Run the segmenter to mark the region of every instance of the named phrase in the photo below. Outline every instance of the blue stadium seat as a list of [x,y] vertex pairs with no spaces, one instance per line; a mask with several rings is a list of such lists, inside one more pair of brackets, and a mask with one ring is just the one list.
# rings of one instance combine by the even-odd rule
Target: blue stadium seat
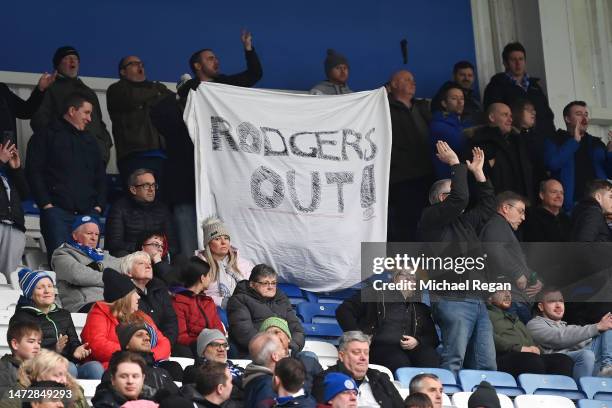
[[339,337],[344,333],[338,324],[324,323],[304,323],[303,326],[305,333],[306,340],[311,340],[324,341],[336,345],[338,344]]
[[338,324],[335,316],[335,312],[339,304],[327,303],[321,304],[317,303],[303,302],[297,305],[297,313],[302,319],[303,323],[327,323]]
[[573,378],[566,376],[558,375],[536,374],[521,374],[518,378],[519,385],[524,389],[527,394],[541,394],[561,396],[574,400],[582,399],[586,397],[585,393],[579,390]]
[[402,388],[408,388],[413,377],[419,374],[429,373],[437,376],[442,383],[446,394],[450,394],[463,391],[462,387],[458,385],[455,376],[451,371],[440,368],[430,368],[408,367],[403,367],[396,370],[395,375],[398,381],[402,384]]
[[509,396],[514,396],[521,395],[525,393],[517,384],[513,376],[505,372],[496,371],[478,370],[463,369],[458,372],[459,382],[463,388],[464,391],[469,392],[473,391],[475,387],[479,385],[481,381],[486,381],[496,388],[497,393],[503,394]]
[[219,317],[225,326],[226,330],[230,329],[229,328],[229,325],[226,311],[219,306],[217,306],[217,312],[219,316]]
[[294,308],[297,304],[308,301],[302,290],[298,286],[288,283],[278,283],[278,289],[282,291],[289,299]]
[[[605,377],[581,377],[579,380],[579,384],[582,391],[584,391],[586,395],[589,399],[604,400],[612,400],[612,379]],[[612,407],[612,404],[609,405]]]
[[612,404],[608,403],[609,402],[603,401],[586,399],[582,399],[577,401],[577,408],[612,408]]
[[[344,300],[349,298],[356,294],[358,290],[353,288],[349,288],[343,290],[331,292],[321,292],[314,294],[317,303],[336,303],[341,304]],[[314,300],[309,300],[312,302]]]

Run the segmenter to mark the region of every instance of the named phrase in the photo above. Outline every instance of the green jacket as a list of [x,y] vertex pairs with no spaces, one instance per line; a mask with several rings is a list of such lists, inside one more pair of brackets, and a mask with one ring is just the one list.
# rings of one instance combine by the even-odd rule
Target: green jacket
[[489,304],[487,307],[490,319],[493,327],[495,347],[497,354],[503,354],[511,352],[520,352],[523,346],[536,346],[535,342],[529,333],[526,327],[515,314],[506,312],[495,306]]
[[107,106],[112,122],[112,131],[116,146],[117,158],[121,159],[132,153],[165,148],[165,142],[162,136],[153,125],[150,116],[151,109],[159,100],[172,93],[162,83],[149,81],[133,82],[123,78],[108,88],[107,95]]
[[96,140],[100,149],[101,156],[105,164],[108,163],[110,156],[110,149],[113,144],[111,137],[102,118],[102,114],[99,101],[94,91],[86,85],[78,78],[70,78],[58,75],[57,79],[46,91],[43,101],[38,110],[31,119],[30,124],[34,133],[39,133],[43,131],[57,118],[61,117],[66,112],[63,112],[65,100],[71,93],[78,92],[88,97],[93,103],[93,111],[91,117],[92,121],[89,124],[86,129]]

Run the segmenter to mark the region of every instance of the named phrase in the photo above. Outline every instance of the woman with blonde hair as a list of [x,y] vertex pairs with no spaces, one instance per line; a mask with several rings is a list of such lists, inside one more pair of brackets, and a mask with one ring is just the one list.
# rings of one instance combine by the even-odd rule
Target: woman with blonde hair
[[[20,367],[17,374],[18,378],[17,385],[11,390],[24,390],[40,381],[53,381],[65,385],[70,395],[70,399],[73,403],[72,408],[85,408],[89,406],[84,396],[83,391],[75,379],[69,374],[68,367],[69,361],[61,355],[55,352],[45,349],[41,349],[33,359],[25,361]],[[0,403],[0,408],[21,408],[23,400],[17,398],[10,398],[8,390]]]
[[103,273],[104,291],[104,301],[96,302],[88,314],[86,322],[81,335],[83,341],[89,343],[92,352],[89,359],[99,361],[106,369],[114,352],[121,350],[121,346],[115,329],[120,323],[138,321],[144,321],[151,338],[151,348],[156,361],[168,359],[171,349],[170,342],[157,327],[151,317],[138,309],[139,296],[135,285],[127,276],[123,275],[112,269],[105,269]]
[[239,257],[238,250],[230,244],[230,234],[221,220],[216,217],[208,217],[202,222],[204,250],[198,252],[197,256],[207,262],[210,266],[210,278],[211,282],[205,294],[213,299],[216,305],[225,309],[230,296],[232,295],[238,282],[248,279],[254,265],[249,261]]

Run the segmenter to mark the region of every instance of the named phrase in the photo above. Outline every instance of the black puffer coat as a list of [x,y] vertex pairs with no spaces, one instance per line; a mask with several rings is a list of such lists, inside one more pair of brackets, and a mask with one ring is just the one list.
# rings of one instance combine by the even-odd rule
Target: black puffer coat
[[21,202],[28,194],[28,188],[24,173],[22,168],[14,169],[0,163],[0,169],[6,173],[10,189],[10,200],[3,182],[0,179],[0,220],[8,220],[14,223],[13,225],[25,233],[24,214]]
[[275,316],[287,320],[292,337],[290,347],[293,352],[301,351],[304,346],[305,340],[303,327],[294,310],[287,296],[282,291],[278,290],[272,299],[265,298],[252,288],[248,280],[243,280],[237,284],[233,294],[228,301],[227,312],[229,326],[230,339],[237,344],[240,351],[244,353],[248,352],[249,341],[257,334],[261,325],[267,318]]
[[136,247],[137,243],[142,237],[144,233],[159,231],[167,234],[170,252],[174,254],[177,250],[177,242],[172,217],[166,205],[157,199],[151,203],[137,201],[130,197],[123,197],[112,204],[106,225],[105,238],[105,247],[113,256],[120,257],[141,249]]
[[176,313],[173,307],[167,286],[160,279],[154,278],[146,285],[147,293],[145,294],[142,290],[137,290],[140,297],[139,303],[139,309],[151,317],[159,329],[170,341],[173,346],[176,341],[178,334],[178,325]]

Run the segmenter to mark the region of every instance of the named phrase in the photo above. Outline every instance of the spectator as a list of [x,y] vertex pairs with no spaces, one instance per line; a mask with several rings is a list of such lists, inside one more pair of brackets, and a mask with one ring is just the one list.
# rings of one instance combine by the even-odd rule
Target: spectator
[[237,249],[231,245],[229,232],[221,220],[215,217],[209,217],[202,223],[204,242],[204,250],[199,252],[197,255],[211,266],[211,283],[205,293],[214,299],[216,305],[225,309],[229,299],[232,295],[238,283],[244,279],[248,279],[254,266],[251,262],[240,257]]
[[493,76],[485,89],[484,96],[484,106],[486,110],[491,104],[501,102],[511,107],[517,99],[526,99],[530,100],[538,113],[539,119],[536,125],[537,131],[544,135],[551,134],[554,130],[554,115],[549,105],[547,97],[539,83],[539,78],[531,77],[526,73],[526,52],[524,47],[519,42],[514,42],[506,45],[502,52],[502,56],[505,72],[499,73]]
[[197,340],[203,329],[216,329],[225,335],[225,330],[217,312],[217,308],[212,299],[204,293],[210,282],[210,269],[209,265],[194,255],[182,269],[181,276],[183,287],[175,288],[172,302],[178,321],[178,328],[177,349],[181,346],[182,354],[194,358],[199,355],[197,351]]
[[165,233],[158,231],[150,231],[142,234],[141,238],[137,242],[136,246],[137,250],[146,252],[150,256],[153,272],[153,276],[163,281],[169,288],[180,282],[174,267],[170,263],[170,258],[168,242]]
[[573,361],[565,355],[558,353],[543,355],[526,328],[517,315],[509,311],[512,301],[511,291],[497,291],[491,298],[491,303],[487,306],[494,331],[494,337],[497,356],[497,364],[498,370],[510,373],[517,378],[522,373],[543,374],[551,374],[572,376]]
[[565,304],[562,292],[552,287],[548,287],[541,292],[537,305],[538,315],[527,324],[527,328],[535,341],[540,347],[544,353],[565,353],[574,360],[573,376],[576,380],[584,376],[612,376],[612,357],[611,353],[612,337],[612,314],[608,312],[596,323],[583,326],[573,325],[568,325],[563,319],[565,312]]
[[478,94],[473,90],[473,86],[475,77],[475,72],[473,64],[468,61],[458,61],[453,68],[453,72],[452,81],[448,81],[443,84],[432,100],[431,104],[432,112],[440,110],[441,102],[443,100],[445,91],[449,86],[460,86],[464,94],[465,105],[462,113],[462,117],[465,122],[474,125],[482,123],[483,108]]
[[165,142],[163,137],[153,125],[150,116],[151,107],[165,96],[172,94],[163,84],[146,80],[144,62],[137,56],[126,56],[119,61],[119,72],[120,80],[110,85],[107,91],[107,105],[112,123],[112,130],[117,152],[117,165],[124,183],[129,187],[128,178],[136,169],[145,168],[153,170],[157,179],[161,181],[165,157]]
[[580,202],[573,211],[572,215],[571,230],[571,240],[577,242],[608,242],[612,241],[612,234],[607,226],[606,216],[612,213],[612,183],[606,180],[594,180],[586,186],[586,192],[585,199]]
[[304,382],[304,389],[308,395],[311,393],[312,386],[314,377],[323,370],[316,357],[313,353],[293,351],[289,348],[292,337],[286,320],[276,317],[268,317],[262,324],[259,330],[260,334],[262,332],[275,336],[281,343],[285,351],[286,355],[300,360],[304,366],[306,374]]
[[[4,273],[8,277],[17,267],[21,262],[25,247],[25,221],[21,202],[28,194],[28,187],[22,170],[20,157],[16,144],[12,143],[8,137],[0,145],[0,273]],[[2,88],[0,83],[0,93]]]
[[212,408],[224,406],[224,402],[229,401],[233,388],[232,377],[228,367],[224,364],[216,362],[207,362],[198,373],[196,377],[196,381],[195,390],[199,393],[191,398],[196,408]]
[[[94,151],[98,152],[105,168],[110,158],[110,149],[112,145],[112,139],[102,119],[100,104],[95,92],[81,81],[78,75],[80,64],[80,57],[78,52],[73,46],[64,46],[57,49],[53,57],[53,64],[58,76],[45,93],[41,106],[32,118],[30,124],[35,134],[44,133],[48,128],[53,126],[53,122],[65,113],[65,101],[76,92],[81,94],[90,102],[88,122],[84,123],[82,131],[86,129],[96,142],[99,147]],[[53,155],[51,157],[59,158],[61,156]]]
[[131,173],[127,182],[130,192],[129,197],[123,197],[116,201],[111,208],[106,226],[105,247],[114,256],[119,257],[124,256],[137,250],[137,242],[146,231],[162,231],[168,238],[170,255],[178,252],[172,217],[165,204],[160,201],[156,194],[158,186],[154,175],[151,170],[140,168]]
[[146,364],[142,357],[135,353],[127,351],[114,353],[110,361],[109,368],[111,383],[100,384],[96,389],[96,393],[92,399],[92,405],[97,408],[120,408],[129,401],[142,400],[150,400],[152,393],[148,386],[144,383],[146,368]]
[[[168,95],[151,108],[151,121],[165,139],[167,159],[164,171],[164,199],[172,207],[181,254],[185,257],[193,255],[198,248],[197,228],[198,224],[195,206],[195,183],[194,146],[183,120],[183,114],[188,93],[191,89],[186,84],[191,77],[185,73],[177,85],[177,94]],[[182,180],[178,184],[176,180]]]
[[262,407],[298,407],[315,408],[316,404],[314,400],[306,392],[304,387],[305,373],[305,369],[303,363],[299,360],[291,357],[287,357],[282,359],[276,364],[272,381],[272,387],[277,397],[263,401],[257,406]]
[[488,255],[487,262],[489,269],[496,275],[491,277],[500,282],[511,283],[513,296],[512,311],[516,313],[524,324],[531,319],[531,303],[536,295],[542,289],[542,282],[536,272],[529,268],[526,257],[515,234],[525,217],[526,200],[514,192],[509,191],[498,194],[497,199],[497,211],[483,227],[480,233],[480,238]]
[[541,182],[540,181],[539,196],[541,200],[541,205],[536,207],[531,207],[527,209],[527,214],[522,231],[524,241],[531,242],[564,242],[569,241],[570,231],[570,219],[562,209],[564,198],[564,192],[562,184],[554,179],[550,178]]
[[610,144],[606,147],[600,139],[591,135],[587,132],[589,123],[589,113],[586,103],[582,101],[572,101],[563,108],[563,116],[567,130],[560,129],[554,134],[550,134],[545,143],[545,165],[552,175],[562,183],[565,193],[565,198],[563,207],[566,212],[570,212],[573,208],[575,202],[582,199],[586,194],[586,187],[589,182],[595,179],[607,179],[612,177],[612,152],[610,152]]
[[[472,161],[467,161],[467,165],[460,164],[458,157],[446,143],[438,142],[438,159],[451,166],[452,180],[440,180],[433,185],[430,191],[430,201],[432,205],[424,210],[420,222],[420,237],[425,242],[451,242],[462,243],[456,247],[449,248],[454,256],[472,256],[476,257],[484,255],[477,233],[495,212],[495,199],[492,185],[486,178],[483,171],[485,156],[481,149],[474,148]],[[432,316],[441,328],[443,348],[441,366],[456,372],[463,367],[487,370],[495,370],[495,351],[492,337],[492,328],[483,299],[483,294],[476,291],[458,293],[451,291],[436,293],[437,301],[432,304]],[[457,274],[453,271],[446,273],[442,271],[435,277],[451,282],[459,283],[479,277],[477,271],[472,270],[463,274]],[[474,175],[478,197],[474,207],[466,211],[469,200],[467,173],[468,169]]]
[[468,400],[468,408],[501,408],[501,404],[499,398],[495,389],[488,381],[482,381],[477,387]]
[[404,401],[406,408],[434,408],[430,398],[424,393],[416,392],[417,393],[412,393],[408,395]]
[[105,167],[100,157],[100,153],[94,137],[86,129],[87,124],[91,122],[92,102],[87,97],[77,94],[69,94],[63,108],[63,117],[56,120],[44,128],[36,131],[28,143],[26,172],[33,196],[41,212],[40,220],[41,230],[50,260],[52,254],[67,238],[75,215],[85,215],[100,216],[106,200],[106,188]]
[[324,387],[324,391],[323,398],[326,402],[317,405],[317,408],[358,408],[357,385],[351,377],[345,374],[338,372],[331,372],[325,376],[323,385]]
[[466,138],[463,132],[465,128],[472,125],[462,120],[462,114],[464,107],[464,94],[462,88],[458,85],[451,83],[444,88],[441,93],[440,109],[433,112],[433,116],[430,125],[430,136],[433,153],[433,162],[436,173],[438,179],[450,177],[450,168],[435,157],[437,141],[441,140],[446,142],[455,151],[461,152],[465,150]]
[[410,381],[409,388],[410,395],[417,393],[421,393],[428,396],[434,408],[441,408],[443,403],[443,395],[444,393],[443,386],[439,379],[436,375],[428,373],[415,375]]
[[317,84],[310,90],[310,94],[317,95],[336,95],[352,93],[353,91],[348,87],[347,83],[349,75],[349,64],[347,58],[332,49],[327,49],[327,56],[324,62],[324,68],[327,79]]
[[5,83],[0,83],[0,144],[9,145],[17,143],[16,137],[17,133],[16,118],[23,119],[30,119],[38,109],[44,97],[46,89],[54,83],[58,73],[49,74],[45,72],[39,79],[36,87],[34,87],[30,96],[26,102],[11,91]]
[[325,378],[329,373],[338,372],[348,375],[358,384],[358,405],[372,407],[399,408],[404,406],[403,401],[397,390],[387,375],[375,369],[369,368],[369,355],[370,341],[369,337],[359,331],[350,331],[344,333],[340,339],[339,346],[338,362],[315,377],[312,393],[318,403],[327,403],[325,392]]
[[[402,367],[438,367],[440,363],[436,348],[439,342],[435,326],[430,313],[430,308],[421,301],[413,292],[392,290],[381,291],[368,286],[340,305],[336,311],[336,317],[343,331],[361,330],[366,334],[372,336],[370,351],[370,362],[388,367],[393,372]],[[398,269],[393,272],[393,282],[402,283],[415,282],[415,276],[408,270]]]
[[245,355],[249,342],[259,330],[262,323],[269,317],[279,317],[287,321],[291,335],[290,348],[293,352],[300,352],[305,344],[304,330],[287,296],[281,291],[277,290],[277,273],[269,266],[262,263],[254,267],[248,281],[244,280],[238,283],[235,291],[228,303],[227,312],[229,326],[230,340],[236,344],[241,355]]
[[[18,371],[18,381],[13,390],[22,392],[33,384],[43,381],[55,381],[67,387],[72,394],[73,408],[85,408],[89,407],[81,389],[77,382],[70,374],[68,370],[68,361],[62,356],[52,351],[43,349],[38,352],[34,358],[23,362]],[[16,398],[4,398],[0,403],[0,408],[21,408],[26,399]]]
[[31,385],[28,389],[32,394],[33,398],[22,404],[22,408],[64,408],[64,400],[67,404],[70,400],[66,398],[69,394],[69,390],[62,384],[55,381],[41,381]]
[[121,273],[130,277],[136,288],[139,297],[138,308],[152,319],[163,335],[169,339],[172,345],[176,342],[178,334],[178,326],[177,317],[172,304],[166,285],[160,280],[153,277],[150,256],[145,252],[139,251],[122,258],[121,265]]
[[23,363],[34,358],[40,350],[41,346],[42,331],[38,325],[31,322],[25,321],[9,325],[6,337],[11,354],[6,354],[0,358],[0,398],[2,398],[6,390],[16,385],[18,380],[18,370]]
[[[148,386],[146,390],[147,396],[152,399],[158,391],[163,389],[174,395],[179,394],[179,390],[177,386],[174,382],[175,377],[168,371],[163,367],[158,365],[153,356],[151,345],[151,336],[149,330],[152,329],[142,321],[136,320],[132,322],[119,324],[116,328],[116,332],[121,346],[121,351],[115,353],[121,353],[125,351],[129,351],[140,356],[145,363],[144,374],[144,384]],[[107,370],[101,380],[102,386],[110,386],[111,380],[109,371]],[[182,370],[179,364],[178,369],[178,380],[182,379]],[[178,365],[176,362],[167,361],[163,363],[174,363]]]
[[249,343],[249,354],[253,361],[246,367],[243,377],[244,397],[244,407],[257,407],[260,402],[265,400],[274,398],[275,394],[272,385],[272,379],[276,365],[280,360],[287,356],[285,350],[279,340],[274,336],[265,333],[261,333],[254,336]]
[[428,128],[431,117],[429,105],[425,100],[418,100],[414,98],[416,90],[416,83],[412,74],[407,71],[398,71],[391,77],[390,84],[389,102],[393,140],[391,153],[389,199],[389,230],[388,234],[391,241],[414,241],[419,214],[426,205],[428,188],[433,181],[434,171],[430,153],[430,142]]
[[96,361],[84,362],[91,353],[88,343],[82,344],[76,331],[70,312],[55,305],[55,288],[52,278],[44,271],[37,272],[23,267],[19,272],[19,284],[22,290],[23,294],[20,298],[14,314],[11,318],[9,325],[27,322],[38,324],[42,331],[42,347],[59,353],[69,361],[69,372],[74,378],[91,379],[100,379],[104,370],[102,366]]
[[107,268],[119,269],[121,260],[112,256],[98,248],[99,236],[99,226],[96,219],[89,216],[79,216],[74,219],[72,227],[72,236],[54,252],[51,261],[51,267],[56,273],[58,290],[63,307],[71,312],[80,312],[87,313],[95,301],[103,300],[103,288],[102,271]]
[[128,277],[110,269],[105,269],[103,274],[104,288],[104,301],[96,302],[88,314],[86,322],[81,334],[82,340],[89,343],[92,353],[90,358],[100,362],[107,369],[112,355],[117,351],[121,350],[121,345],[115,328],[121,323],[127,322],[137,319],[143,320],[150,328],[152,349],[156,361],[165,360],[170,356],[170,342],[157,327],[151,317],[138,309],[138,302],[140,298],[136,287]]
[[244,47],[247,66],[247,70],[237,74],[229,75],[221,74],[219,68],[219,61],[213,51],[206,48],[199,50],[192,54],[189,63],[195,78],[190,80],[185,84],[191,89],[197,89],[201,82],[213,82],[237,86],[248,87],[254,86],[262,77],[262,68],[258,57],[252,44],[252,34],[244,29],[241,34],[241,40]]
[[513,130],[512,126],[513,118],[509,107],[502,103],[492,103],[487,110],[488,125],[477,129],[469,140],[468,147],[480,147],[487,158],[484,168],[485,175],[490,179],[497,193],[505,191],[514,191],[533,201],[534,197],[533,176],[533,171],[527,144],[528,140],[524,138]]

